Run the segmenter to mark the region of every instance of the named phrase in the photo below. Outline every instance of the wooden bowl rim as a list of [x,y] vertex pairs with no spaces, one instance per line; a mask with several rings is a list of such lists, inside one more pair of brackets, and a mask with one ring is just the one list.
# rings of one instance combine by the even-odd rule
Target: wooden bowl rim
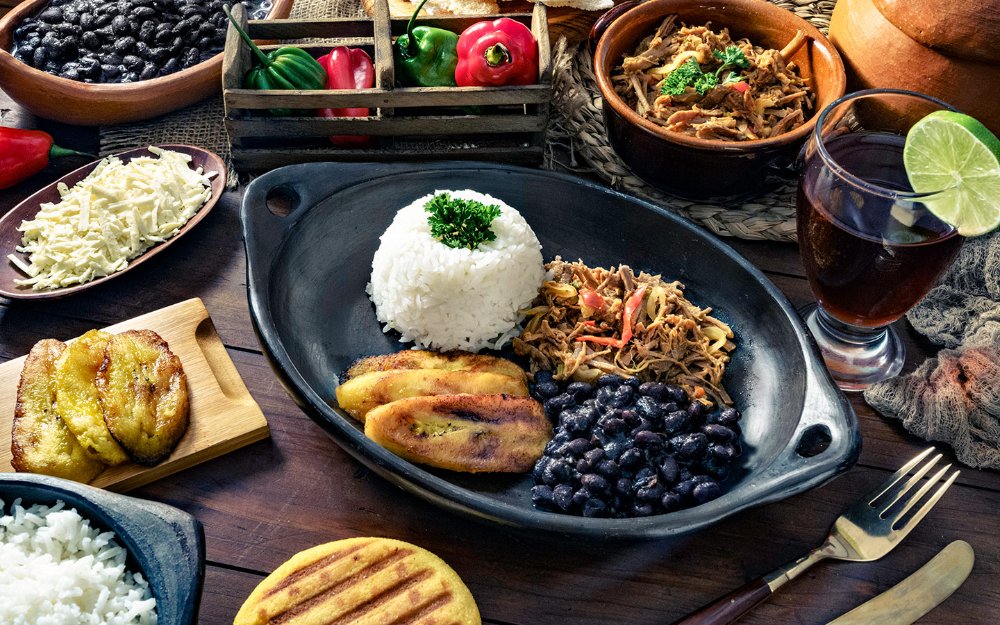
[[818,107],[802,125],[793,130],[774,137],[744,141],[727,141],[719,139],[703,139],[668,130],[643,118],[619,97],[601,66],[608,55],[612,36],[630,20],[648,14],[657,14],[662,17],[675,13],[683,17],[684,9],[692,5],[717,9],[721,17],[733,14],[735,10],[758,21],[774,22],[783,14],[805,32],[814,45],[824,52],[834,65],[834,76],[829,85],[831,90],[829,98],[831,102],[842,96],[846,89],[846,71],[838,51],[829,40],[814,26],[802,18],[765,0],[648,0],[630,9],[609,25],[599,41],[595,50],[593,70],[604,101],[629,123],[667,141],[687,147],[709,151],[750,152],[780,147],[805,140],[814,125],[820,111]]

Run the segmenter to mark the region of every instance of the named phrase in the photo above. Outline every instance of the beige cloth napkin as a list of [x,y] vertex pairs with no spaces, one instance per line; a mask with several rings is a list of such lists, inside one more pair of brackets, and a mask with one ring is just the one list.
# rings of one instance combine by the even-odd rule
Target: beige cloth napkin
[[933,342],[945,348],[934,358],[929,359],[914,372],[872,386],[864,394],[866,401],[885,416],[901,420],[908,431],[927,440],[945,442],[953,448],[959,461],[975,468],[1000,469],[1000,231],[966,241],[957,259],[941,281],[907,316],[914,328]]

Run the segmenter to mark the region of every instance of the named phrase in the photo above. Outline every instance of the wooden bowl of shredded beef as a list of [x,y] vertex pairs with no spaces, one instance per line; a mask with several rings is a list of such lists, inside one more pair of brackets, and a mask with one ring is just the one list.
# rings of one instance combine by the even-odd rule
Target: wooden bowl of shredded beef
[[610,143],[622,159],[643,179],[668,193],[695,200],[742,199],[756,195],[791,177],[790,165],[812,128],[818,112],[845,92],[844,66],[835,48],[816,28],[792,13],[763,0],[651,0],[632,8],[610,23],[597,42],[594,63]]

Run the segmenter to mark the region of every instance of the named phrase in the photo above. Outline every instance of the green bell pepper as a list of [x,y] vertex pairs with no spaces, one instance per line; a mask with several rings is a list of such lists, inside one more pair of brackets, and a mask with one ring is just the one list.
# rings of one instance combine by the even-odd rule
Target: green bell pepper
[[[244,78],[244,86],[251,89],[262,90],[320,90],[325,88],[326,80],[326,72],[317,60],[304,50],[289,46],[281,47],[266,54],[258,48],[242,28],[233,19],[228,6],[224,6],[223,10],[243,40],[247,43],[260,63],[248,71]],[[299,115],[306,116],[312,114],[312,110],[268,109],[271,114],[277,116]]]
[[454,32],[439,28],[426,26],[414,27],[416,18],[427,0],[422,0],[408,22],[406,33],[397,38],[393,47],[396,78],[402,85],[430,87],[456,85],[455,70],[458,60],[457,47],[458,35]]

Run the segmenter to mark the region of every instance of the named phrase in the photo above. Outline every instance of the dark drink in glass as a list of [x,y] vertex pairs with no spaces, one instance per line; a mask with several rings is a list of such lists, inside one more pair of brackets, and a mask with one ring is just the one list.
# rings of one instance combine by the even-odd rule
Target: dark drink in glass
[[[816,151],[803,165],[803,181],[798,190],[798,232],[806,272],[817,300],[829,314],[842,322],[857,326],[882,327],[898,319],[928,292],[940,274],[941,268],[949,265],[959,250],[962,240],[953,227],[939,220],[919,204],[911,206],[879,201],[853,189],[838,177],[824,173],[823,160]],[[848,133],[826,142],[827,151],[832,159],[864,180],[906,194],[913,194],[901,163],[904,137],[886,133]]]
[[948,106],[921,94],[892,90],[869,90],[845,96],[822,111],[803,153],[797,204],[798,239],[804,266],[817,303],[802,311],[806,323],[820,347],[830,373],[843,390],[862,390],[875,382],[898,374],[906,354],[899,338],[890,326],[924,296],[958,253],[962,240],[953,227],[939,220],[926,209],[922,201],[941,197],[948,189],[929,194],[913,194],[903,165],[903,149],[908,128],[928,113]]

